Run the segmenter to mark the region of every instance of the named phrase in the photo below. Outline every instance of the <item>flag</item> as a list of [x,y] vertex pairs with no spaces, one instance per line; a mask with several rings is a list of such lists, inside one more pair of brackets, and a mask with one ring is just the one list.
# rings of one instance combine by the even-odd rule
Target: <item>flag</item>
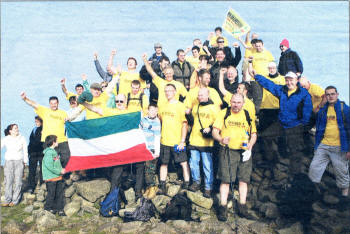
[[239,36],[246,34],[250,29],[250,27],[233,9],[229,9],[229,10],[223,24],[223,29],[225,29],[225,30],[236,38],[241,37]]
[[96,168],[113,166],[150,160],[154,159],[151,153],[146,147],[146,140],[142,131],[139,127],[141,116],[141,112],[135,112],[126,114],[107,117],[76,122],[66,122],[66,129],[71,156],[68,163],[65,167],[66,171],[71,171]]

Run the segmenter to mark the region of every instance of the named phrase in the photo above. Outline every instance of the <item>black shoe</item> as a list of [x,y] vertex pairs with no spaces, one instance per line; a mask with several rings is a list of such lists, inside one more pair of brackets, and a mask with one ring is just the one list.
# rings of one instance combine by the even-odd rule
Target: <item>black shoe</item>
[[227,206],[222,206],[220,205],[218,209],[217,216],[217,217],[219,221],[223,221],[223,222],[227,221],[228,214],[227,213]]
[[200,188],[200,184],[199,184],[195,182],[193,182],[191,186],[188,187],[188,191],[189,190],[193,192],[195,192],[199,190]]
[[207,198],[211,198],[211,194],[212,190],[208,190],[206,188],[203,194],[203,196]]
[[66,216],[65,212],[62,210],[61,209],[58,213],[59,216]]
[[184,181],[181,187],[182,189],[187,190],[189,189],[189,181]]
[[31,188],[27,190],[28,193],[33,194],[34,192],[35,191]]
[[250,214],[248,213],[248,209],[246,204],[240,204],[238,201],[238,215],[241,217],[252,220],[256,220],[256,218]]
[[159,186],[158,185],[159,189],[157,193],[157,194],[161,195],[165,195],[166,193],[166,182],[164,181],[160,181]]

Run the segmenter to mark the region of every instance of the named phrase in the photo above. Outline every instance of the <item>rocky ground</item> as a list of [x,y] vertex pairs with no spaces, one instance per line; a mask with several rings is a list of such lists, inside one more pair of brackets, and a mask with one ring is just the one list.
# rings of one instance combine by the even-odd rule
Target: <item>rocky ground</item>
[[[282,188],[276,185],[287,178],[288,160],[281,157],[272,171],[263,166],[255,165],[253,170],[250,188],[248,205],[250,214],[256,217],[256,220],[248,220],[237,216],[234,212],[233,202],[229,201],[229,217],[226,223],[217,220],[215,212],[219,199],[218,193],[214,195],[212,199],[205,198],[200,191],[194,192],[186,191],[188,197],[192,202],[192,217],[200,222],[177,220],[161,222],[158,215],[147,222],[134,222],[124,223],[122,218],[125,211],[131,211],[135,210],[140,201],[134,202],[135,194],[132,188],[125,191],[128,204],[122,204],[122,208],[119,212],[120,217],[106,218],[99,215],[99,203],[103,200],[110,188],[110,183],[105,179],[96,179],[89,181],[77,181],[67,180],[65,192],[66,202],[64,210],[67,216],[63,217],[49,213],[43,209],[46,193],[46,185],[37,186],[34,194],[24,193],[21,203],[15,207],[1,208],[1,217],[2,233],[126,233],[168,233],[279,233],[283,234],[312,233],[350,233],[350,210],[338,211],[339,199],[337,195],[339,192],[335,186],[334,174],[331,166],[327,169],[321,184],[321,198],[311,204],[311,218],[306,229],[302,218],[294,217],[285,218],[281,215],[280,204],[277,194]],[[168,173],[167,195],[157,195],[152,201],[158,212],[162,213],[167,203],[181,190],[178,182],[176,173]],[[306,172],[312,156],[304,158],[304,170]],[[255,157],[256,162],[262,161],[261,156],[256,152]],[[238,199],[238,193],[235,189],[234,198]],[[306,199],[309,194],[305,194]]]

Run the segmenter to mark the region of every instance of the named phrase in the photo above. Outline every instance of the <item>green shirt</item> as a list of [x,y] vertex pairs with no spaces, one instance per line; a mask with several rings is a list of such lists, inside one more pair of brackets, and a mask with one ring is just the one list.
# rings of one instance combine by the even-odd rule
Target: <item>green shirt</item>
[[54,149],[48,147],[43,151],[44,155],[42,163],[42,172],[43,180],[47,180],[59,177],[62,170],[60,159],[57,153]]

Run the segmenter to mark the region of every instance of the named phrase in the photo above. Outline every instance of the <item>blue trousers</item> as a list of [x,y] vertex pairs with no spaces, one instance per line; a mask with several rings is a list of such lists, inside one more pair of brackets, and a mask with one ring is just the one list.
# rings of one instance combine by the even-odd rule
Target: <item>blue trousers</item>
[[208,190],[212,190],[213,180],[213,168],[212,153],[210,152],[201,152],[197,150],[191,150],[191,156],[189,162],[189,163],[191,170],[191,174],[193,181],[199,184],[200,184],[200,170],[199,165],[200,159],[202,159],[203,169],[205,177],[205,189]]

